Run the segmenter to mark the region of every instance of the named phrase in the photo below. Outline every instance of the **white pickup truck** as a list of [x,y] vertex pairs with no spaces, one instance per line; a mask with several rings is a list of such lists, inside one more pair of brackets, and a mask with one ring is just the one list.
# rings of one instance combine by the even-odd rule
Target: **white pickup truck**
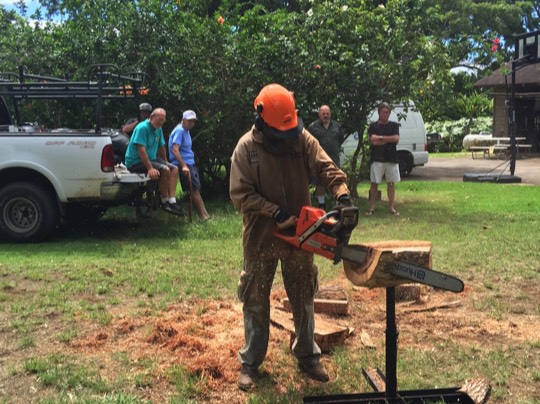
[[[101,65],[92,72],[98,76],[98,81],[73,82],[26,75],[20,71],[16,80],[8,74],[0,74],[0,238],[16,242],[40,241],[51,235],[63,220],[85,222],[96,220],[110,207],[122,204],[132,204],[144,193],[148,179],[143,175],[130,173],[116,162],[110,132],[101,130],[100,116],[101,100],[113,97],[125,98],[134,96],[133,85],[138,83],[131,77],[128,81],[130,90],[118,90],[119,75],[112,75],[115,79],[114,84],[110,84],[110,76]],[[91,130],[75,130],[69,129],[43,130],[33,125],[19,122],[17,105],[21,100],[41,98],[80,98],[97,99],[96,128]],[[8,109],[9,100],[14,107],[17,119],[13,119]]]

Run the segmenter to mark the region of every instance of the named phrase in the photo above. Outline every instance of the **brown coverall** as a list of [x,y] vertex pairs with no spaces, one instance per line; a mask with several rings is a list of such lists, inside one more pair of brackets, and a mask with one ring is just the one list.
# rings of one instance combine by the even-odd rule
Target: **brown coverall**
[[314,318],[313,301],[317,288],[317,269],[313,262],[313,255],[298,249],[273,235],[276,225],[272,216],[278,207],[298,217],[302,207],[310,204],[309,186],[311,178],[316,178],[331,191],[335,198],[348,193],[345,173],[337,167],[312,135],[305,128],[289,153],[279,155],[268,153],[263,146],[263,134],[254,127],[239,140],[232,156],[230,183],[230,196],[234,205],[243,213],[243,247],[244,263],[238,287],[238,295],[243,304],[245,344],[239,353],[239,363],[258,368],[266,356],[269,337],[270,302],[269,298],[273,280],[279,259],[281,263],[284,285],[292,307],[296,338],[291,350],[300,362],[318,361],[321,352],[314,340]]

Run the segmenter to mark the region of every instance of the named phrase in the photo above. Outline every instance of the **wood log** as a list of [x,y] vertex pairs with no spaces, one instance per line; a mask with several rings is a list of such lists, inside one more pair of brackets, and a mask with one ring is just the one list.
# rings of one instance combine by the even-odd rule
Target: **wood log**
[[[343,344],[347,338],[351,335],[354,329],[337,325],[331,322],[325,320],[316,315],[315,318],[315,326],[314,337],[315,341],[323,353],[327,353],[331,351],[334,346]],[[276,309],[271,311],[270,320],[272,324],[286,330],[290,333],[290,341],[291,347],[295,337],[295,332],[293,318],[291,313],[286,312]]]
[[367,347],[367,348],[374,349],[376,348],[376,346],[373,342],[371,338],[371,337],[367,331],[363,330],[360,334],[360,339],[363,345]]
[[[348,315],[348,300],[335,300],[314,298],[314,312],[317,313]],[[291,305],[289,299],[285,298],[283,301],[283,306],[286,311],[291,311]]]
[[465,393],[473,400],[474,404],[483,404],[487,403],[489,397],[491,392],[491,384],[487,379],[481,378],[476,379],[467,379],[462,387],[458,391]]
[[343,300],[347,301],[348,297],[347,293],[341,285],[333,285],[319,285],[319,288],[315,295],[315,298],[323,299],[336,300]]
[[394,241],[388,241],[351,245],[367,252],[366,258],[363,263],[355,263],[347,260],[343,260],[343,265],[346,276],[355,286],[361,286],[370,288],[395,286],[407,283],[415,283],[414,281],[396,276],[391,273],[390,269],[394,267],[396,260],[430,269],[432,268],[432,243],[428,241],[409,241],[398,240]]
[[461,306],[461,301],[459,300],[455,300],[453,301],[446,302],[440,303],[418,308],[406,308],[402,311],[406,313],[419,312],[423,312],[434,311],[438,309],[453,308]]

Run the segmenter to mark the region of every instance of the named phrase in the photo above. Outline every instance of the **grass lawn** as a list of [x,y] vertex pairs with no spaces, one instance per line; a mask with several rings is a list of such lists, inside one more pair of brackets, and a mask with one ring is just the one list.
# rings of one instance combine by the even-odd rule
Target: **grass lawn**
[[[345,278],[341,266],[317,256],[320,286],[342,287],[349,299],[350,315],[328,319],[356,330],[345,342],[323,357],[333,381],[322,385],[303,378],[289,352],[289,334],[284,330],[272,326],[269,350],[257,389],[250,393],[239,392],[235,384],[239,366],[235,356],[243,341],[241,307],[236,298],[236,287],[242,263],[241,218],[227,200],[207,202],[212,221],[184,220],[159,211],[155,219],[137,224],[133,208],[114,208],[92,228],[63,228],[52,240],[34,245],[0,244],[0,402],[11,403],[103,402],[120,403],[248,402],[253,403],[300,402],[305,395],[322,395],[372,391],[362,376],[361,368],[378,367],[384,370],[384,334],[385,320],[384,289],[355,288]],[[399,334],[398,362],[398,388],[405,389],[460,386],[467,378],[486,378],[493,387],[490,403],[540,403],[540,389],[540,187],[483,183],[403,181],[397,185],[398,218],[386,213],[385,206],[380,206],[373,217],[361,217],[350,243],[390,240],[430,240],[433,244],[433,267],[464,280],[466,291],[456,294],[423,288],[421,301],[398,304],[397,314]],[[279,273],[274,283],[273,302],[278,305],[284,296]],[[368,334],[376,345],[372,350],[361,342],[361,333]],[[365,198],[355,202],[363,212],[368,207]],[[369,184],[359,186],[359,195],[367,195]],[[436,308],[449,301],[458,302],[450,308]]]

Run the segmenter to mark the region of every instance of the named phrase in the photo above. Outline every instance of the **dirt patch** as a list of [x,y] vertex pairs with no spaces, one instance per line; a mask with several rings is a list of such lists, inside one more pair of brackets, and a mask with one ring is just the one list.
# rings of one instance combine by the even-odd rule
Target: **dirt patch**
[[[173,373],[184,371],[204,380],[194,398],[197,402],[246,402],[250,396],[239,391],[235,384],[238,370],[237,353],[243,343],[243,322],[241,305],[235,301],[195,300],[174,304],[157,315],[148,314],[134,305],[125,304],[112,310],[114,320],[105,327],[78,319],[79,335],[66,344],[58,342],[55,335],[62,326],[55,317],[47,326],[48,334],[43,332],[33,355],[44,357],[56,353],[80,359],[82,363],[97,363],[101,378],[113,385],[120,377],[131,381],[122,384],[122,388],[132,384],[132,394],[153,402],[166,402],[177,394]],[[468,346],[475,344],[480,350],[484,347],[516,345],[539,340],[540,322],[538,316],[523,314],[534,312],[534,302],[520,314],[501,320],[490,318],[475,309],[470,299],[475,287],[468,286],[463,293],[456,295],[437,291],[424,287],[416,300],[399,303],[397,309],[400,347],[427,349],[451,340],[453,344]],[[337,324],[352,327],[357,331],[344,343],[351,347],[362,347],[361,334],[370,335],[376,350],[384,354],[385,310],[385,290],[351,287],[344,279],[341,287],[346,290],[351,306],[350,315],[342,317],[326,317]],[[3,351],[0,357],[3,368],[0,392],[5,397],[16,397],[13,402],[32,402],[45,393],[33,374],[5,370],[17,368],[28,352],[11,347],[6,328],[1,331]],[[286,389],[295,384],[301,389],[305,381],[296,369],[295,361],[287,351],[289,336],[286,331],[272,326],[267,360],[261,370],[267,379],[276,380],[271,387],[279,394],[286,394]],[[535,397],[534,387],[523,383],[506,386],[517,397]],[[286,292],[279,290],[272,293],[272,305],[280,306]],[[332,377],[337,377],[330,354],[322,358]],[[459,304],[447,304],[452,300]]]

